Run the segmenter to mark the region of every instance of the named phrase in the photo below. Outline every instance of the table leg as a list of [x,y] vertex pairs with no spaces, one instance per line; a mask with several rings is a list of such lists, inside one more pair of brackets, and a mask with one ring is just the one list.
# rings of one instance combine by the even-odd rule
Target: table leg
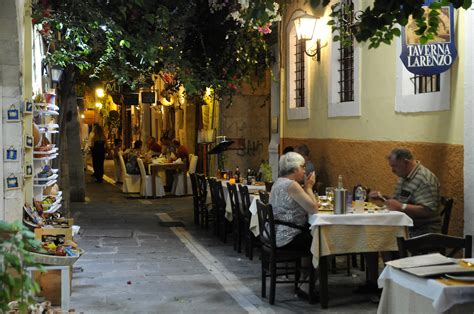
[[69,306],[70,300],[70,268],[69,266],[65,266],[61,268],[61,307],[62,311],[67,313],[69,310],[70,304]]
[[321,308],[325,309],[328,308],[328,261],[327,256],[320,256],[319,261],[319,271],[320,293],[320,302]]

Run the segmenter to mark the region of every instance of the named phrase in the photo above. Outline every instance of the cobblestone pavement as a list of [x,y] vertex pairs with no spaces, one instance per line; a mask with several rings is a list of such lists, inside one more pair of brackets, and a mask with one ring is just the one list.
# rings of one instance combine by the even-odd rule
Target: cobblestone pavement
[[[376,313],[377,304],[370,302],[370,296],[353,294],[352,292],[366,275],[356,270],[352,270],[352,276],[347,276],[344,270],[330,276],[330,308],[322,311],[319,304],[311,305],[294,295],[292,285],[277,285],[276,305],[270,307],[268,300],[260,297],[260,262],[257,254],[252,262],[233,250],[231,238],[224,244],[210,232],[194,225],[192,221],[192,197],[168,197],[161,199],[146,199],[122,194],[117,186],[107,183],[94,183],[88,171],[87,176],[87,201],[83,203],[72,203],[71,210],[76,223],[82,227],[76,240],[87,253],[76,262],[72,285],[71,305],[77,312],[92,313],[132,312],[137,313],[208,313],[212,312],[241,313],[295,313],[316,312],[339,313]],[[113,178],[113,169],[107,160],[106,173]]]

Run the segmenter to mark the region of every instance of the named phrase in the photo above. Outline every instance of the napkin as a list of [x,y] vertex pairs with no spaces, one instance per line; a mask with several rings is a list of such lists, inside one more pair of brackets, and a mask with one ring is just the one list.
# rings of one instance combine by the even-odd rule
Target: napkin
[[177,164],[178,163],[183,163],[182,159],[180,158],[178,158],[178,159],[173,162],[173,163]]

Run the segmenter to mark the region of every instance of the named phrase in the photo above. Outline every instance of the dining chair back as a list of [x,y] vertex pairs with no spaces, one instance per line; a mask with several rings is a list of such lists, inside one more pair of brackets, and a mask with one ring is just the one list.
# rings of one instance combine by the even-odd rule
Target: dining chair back
[[244,229],[244,220],[240,206],[239,196],[236,184],[227,183],[227,188],[232,211],[232,229],[234,250],[241,254],[241,248],[243,236]]
[[125,193],[140,193],[141,189],[141,177],[140,175],[130,174],[127,173],[125,164],[122,153],[120,151],[118,155],[122,174],[122,192]]
[[454,198],[441,197],[441,203],[443,207],[440,214],[442,219],[442,224],[441,233],[446,235],[448,234],[450,219],[454,200],[452,199]]
[[218,227],[218,233],[223,243],[227,243],[227,235],[231,230],[229,222],[226,217],[226,201],[223,186],[221,181],[216,181],[214,185],[217,205],[217,212],[215,213],[217,217]]
[[397,241],[400,257],[407,257],[409,254],[414,255],[419,255],[431,253],[440,253],[448,257],[453,257],[460,251],[464,250],[464,258],[472,258],[472,235],[467,235],[463,238],[450,236],[442,234],[429,233],[405,240],[403,237],[397,237]]
[[238,188],[240,195],[242,215],[244,223],[243,230],[243,236],[246,256],[251,260],[253,259],[253,250],[255,245],[256,239],[254,235],[250,229],[250,224],[252,216],[250,209],[251,202],[250,201],[250,195],[247,186],[238,184]]
[[263,203],[268,204],[269,202],[269,193],[266,191],[264,191],[260,190],[259,193],[260,199]]
[[[287,250],[277,247],[276,242],[276,233],[275,224],[282,224],[287,225],[286,223],[274,219],[272,205],[266,204],[257,199],[257,211],[260,230],[260,239],[262,247],[261,253],[262,287],[261,293],[262,297],[266,297],[266,278],[270,277],[270,287],[269,303],[274,305],[275,299],[276,283],[293,283],[296,293],[300,282],[305,282],[309,283],[309,299],[310,303],[315,303],[315,270],[311,262],[309,266],[309,280],[300,280],[301,268],[301,258],[312,258],[312,254],[309,249],[301,250]],[[285,280],[277,280],[278,276],[286,275]],[[289,275],[294,275],[293,279],[288,278]],[[277,265],[283,263],[282,267]]]
[[[200,208],[201,223],[201,227],[208,229],[209,223],[212,217],[211,216],[210,210],[211,210],[207,205],[207,197],[208,193],[207,189],[208,183],[205,175],[203,174],[197,174],[198,191]],[[212,198],[212,193],[211,196]]]
[[199,224],[200,211],[199,200],[199,191],[198,186],[197,177],[196,173],[190,173],[191,186],[192,190],[193,198],[194,221],[195,224]]

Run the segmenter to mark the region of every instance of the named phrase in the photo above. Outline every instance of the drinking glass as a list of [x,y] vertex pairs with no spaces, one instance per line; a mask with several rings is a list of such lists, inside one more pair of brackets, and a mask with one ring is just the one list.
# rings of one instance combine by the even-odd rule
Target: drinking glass
[[328,202],[333,203],[334,197],[334,187],[326,187],[325,191],[326,193],[326,197]]

